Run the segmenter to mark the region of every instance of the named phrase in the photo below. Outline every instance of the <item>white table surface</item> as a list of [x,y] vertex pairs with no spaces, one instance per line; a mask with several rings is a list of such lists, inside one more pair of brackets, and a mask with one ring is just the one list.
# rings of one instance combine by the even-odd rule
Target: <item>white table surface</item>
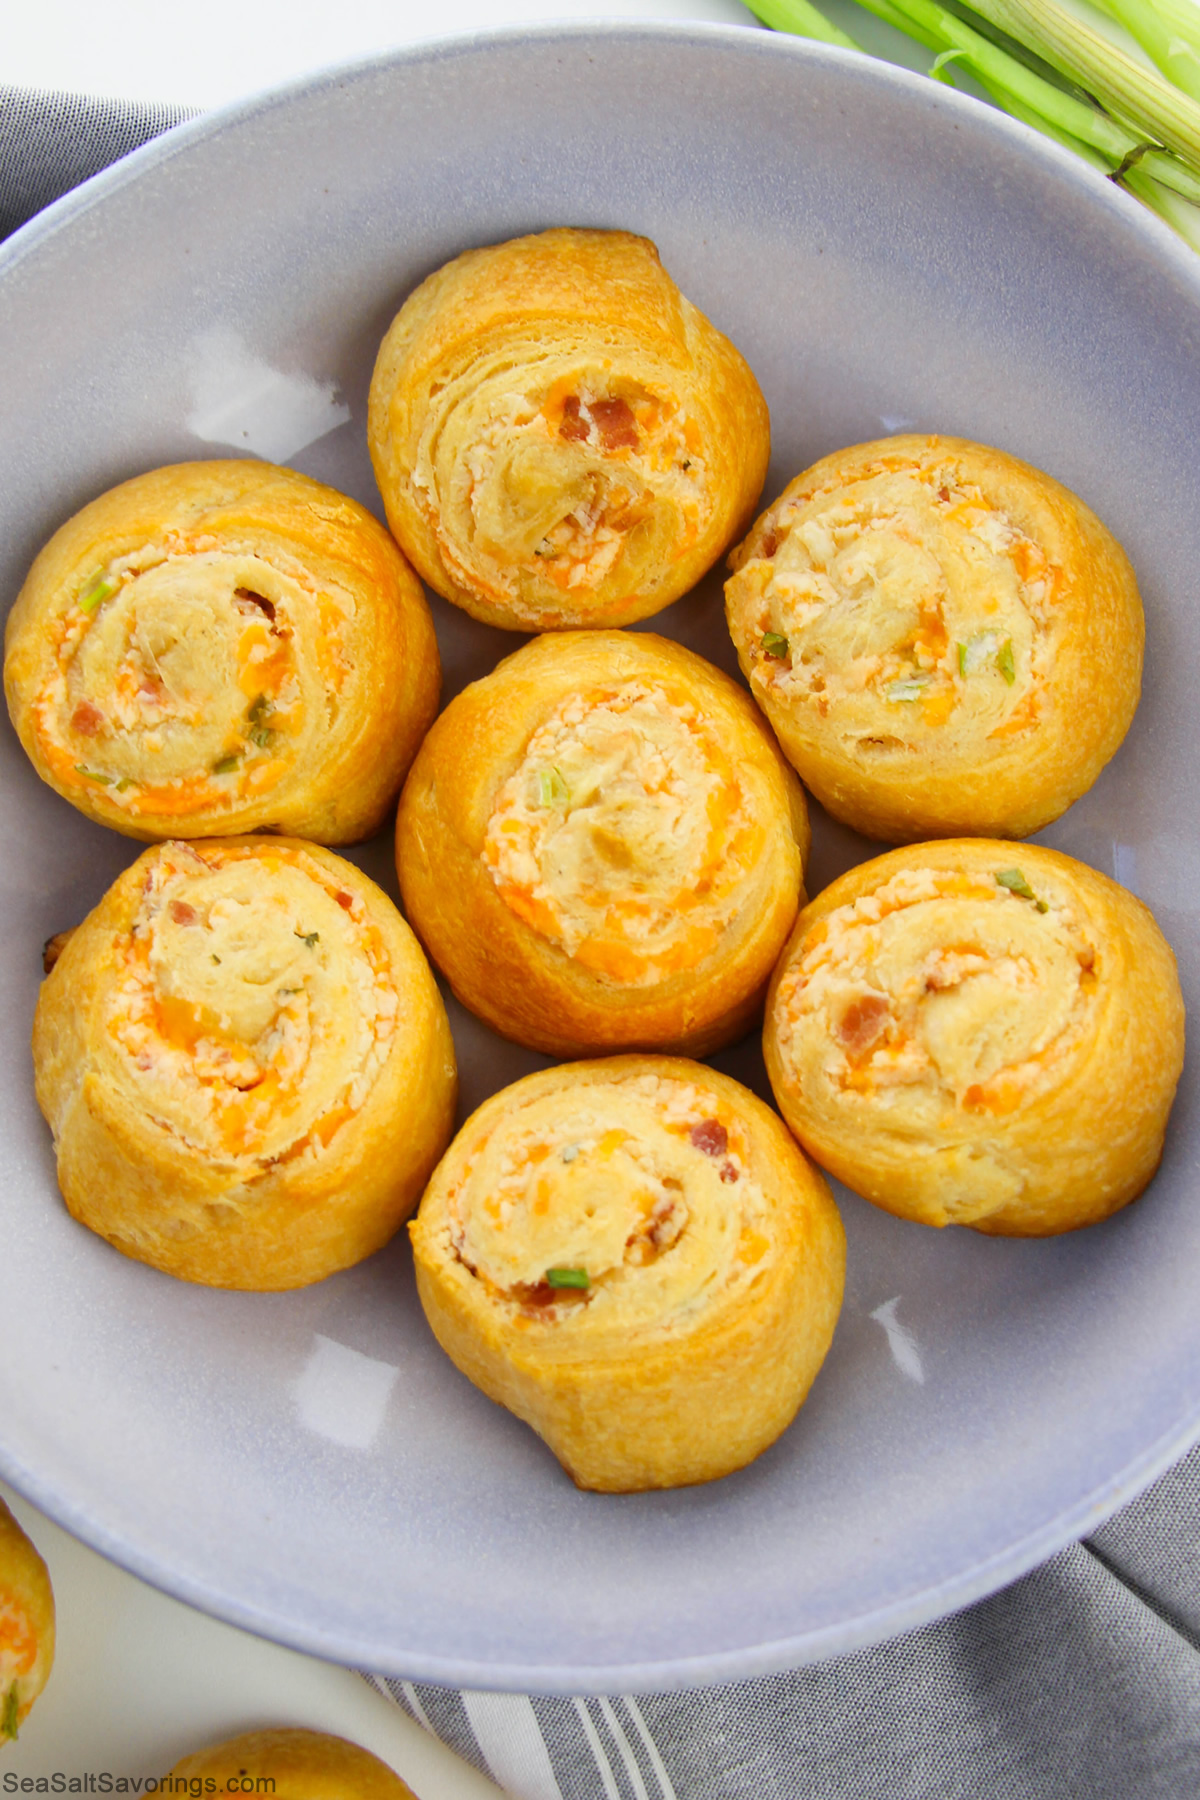
[[[484,1800],[500,1791],[423,1732],[355,1674],[264,1642],[190,1610],[108,1563],[0,1486],[49,1565],[58,1605],[58,1657],[49,1685],[14,1743],[0,1747],[0,1794],[6,1777],[161,1776],[187,1751],[258,1726],[296,1723],[341,1734],[376,1752],[407,1780],[421,1800]],[[151,0],[39,0],[7,18],[0,42],[0,81],[19,86],[212,108],[334,62],[357,59],[421,38],[533,19],[666,18],[757,24],[736,0],[440,0],[436,12],[407,0],[210,0],[198,11]],[[830,0],[826,10],[865,46],[921,69],[929,56],[843,0]]]

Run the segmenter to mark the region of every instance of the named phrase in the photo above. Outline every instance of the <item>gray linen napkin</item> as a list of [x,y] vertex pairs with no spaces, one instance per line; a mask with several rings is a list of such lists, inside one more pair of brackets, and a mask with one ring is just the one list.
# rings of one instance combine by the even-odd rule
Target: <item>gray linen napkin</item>
[[[519,1800],[1200,1800],[1200,1453],[1199,1448],[1090,1538],[983,1603],[867,1651],[751,1682],[667,1694],[577,1699],[464,1692],[368,1676],[372,1684]],[[0,89],[0,236],[71,187],[188,115],[183,110]]]

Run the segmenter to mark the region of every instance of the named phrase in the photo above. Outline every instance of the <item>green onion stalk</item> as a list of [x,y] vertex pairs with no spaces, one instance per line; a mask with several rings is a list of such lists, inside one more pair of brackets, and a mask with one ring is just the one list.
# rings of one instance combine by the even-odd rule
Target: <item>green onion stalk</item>
[[[965,75],[998,107],[1076,153],[1157,213],[1200,252],[1200,0],[970,0],[857,0],[869,12],[923,45],[934,56],[928,74],[951,85]],[[747,0],[757,17],[775,29],[856,50],[861,47],[808,0]]]

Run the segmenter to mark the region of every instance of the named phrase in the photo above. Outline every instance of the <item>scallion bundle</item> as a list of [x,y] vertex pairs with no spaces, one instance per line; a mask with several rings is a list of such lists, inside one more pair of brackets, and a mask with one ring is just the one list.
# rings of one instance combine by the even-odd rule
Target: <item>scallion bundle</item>
[[[872,13],[932,51],[931,76],[953,84],[956,71],[963,71],[997,106],[1074,151],[1160,214],[1192,247],[1200,251],[1200,4],[1193,0],[970,0],[857,0]],[[808,0],[747,0],[755,14],[773,28],[856,49],[858,45]]]

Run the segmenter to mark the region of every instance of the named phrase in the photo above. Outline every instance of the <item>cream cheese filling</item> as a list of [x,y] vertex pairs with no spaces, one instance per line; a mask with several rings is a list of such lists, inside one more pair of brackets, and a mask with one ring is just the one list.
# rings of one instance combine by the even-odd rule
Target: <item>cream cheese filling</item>
[[216,1162],[266,1164],[299,1154],[317,1155],[366,1101],[398,1027],[398,1000],[384,947],[360,900],[302,852],[232,853],[215,844],[200,851],[179,843],[165,845],[149,868],[137,913],[117,952],[120,975],[108,1000],[107,1027],[140,1108]]
[[57,625],[55,659],[34,708],[34,725],[46,760],[66,785],[101,789],[110,803],[130,813],[228,805],[265,797],[289,774],[306,739],[336,721],[340,693],[349,672],[343,633],[356,608],[352,596],[330,586],[318,590],[305,571],[282,554],[269,559],[203,539],[174,541],[113,559],[88,577]]
[[1067,900],[1056,891],[1038,895],[1017,869],[998,863],[996,872],[906,871],[855,903],[836,909],[811,929],[777,990],[775,1013],[785,1067],[800,1089],[851,1108],[870,1101],[887,1121],[933,1133],[1011,1113],[1048,1081],[1085,1032],[1098,979],[1098,951]]
[[875,467],[849,483],[781,504],[770,517],[761,551],[732,578],[745,600],[754,684],[781,702],[826,717],[835,707],[839,732],[867,753],[903,748],[927,729],[937,729],[946,748],[1003,741],[1036,723],[1040,690],[1052,656],[1049,628],[1056,573],[1042,549],[949,462],[931,467]]
[[[600,589],[656,515],[668,508],[682,549],[698,536],[708,483],[700,437],[685,409],[630,381],[616,381],[602,368],[548,380],[544,387],[516,386],[512,365],[502,356],[437,390],[421,442],[413,485],[423,497],[446,566],[463,582],[483,578],[489,587],[516,599],[541,590],[547,599]],[[437,514],[444,508],[454,529],[442,528]]]
[[653,1076],[639,1076],[541,1096],[518,1107],[470,1149],[463,1173],[447,1200],[453,1254],[485,1285],[491,1297],[535,1324],[586,1333],[622,1328],[668,1330],[764,1272],[773,1242],[768,1201],[749,1171],[747,1138],[739,1121],[710,1094],[689,1084]]
[[483,861],[503,901],[535,930],[597,974],[628,985],[648,985],[677,970],[692,967],[715,949],[743,904],[751,857],[751,834],[744,799],[733,768],[694,705],[656,685],[636,681],[607,692],[568,696],[532,734],[520,763],[496,794],[485,835]]

